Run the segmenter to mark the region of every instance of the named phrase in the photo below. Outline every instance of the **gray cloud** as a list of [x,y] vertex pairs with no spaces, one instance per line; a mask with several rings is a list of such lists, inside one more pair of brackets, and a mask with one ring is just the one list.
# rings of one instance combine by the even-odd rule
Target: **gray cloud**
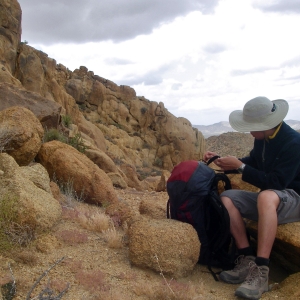
[[264,3],[257,1],[257,3],[253,6],[265,12],[276,12],[280,13],[299,14],[300,12],[300,4],[299,0],[276,0],[278,1],[273,1],[268,3]]
[[170,62],[172,63],[165,64],[156,69],[150,71],[146,73],[140,75],[138,74],[129,74],[127,75],[123,78],[119,80],[117,78],[116,82],[121,85],[128,85],[130,86],[143,84],[144,85],[157,85],[163,82],[163,78],[167,77],[166,76],[166,73],[173,69],[174,67],[174,62]]
[[271,70],[275,70],[280,68],[291,67],[296,67],[300,65],[300,56],[297,56],[289,60],[287,60],[280,64],[281,65],[277,67],[273,67],[263,66],[259,67],[250,69],[238,69],[231,71],[231,75],[234,76],[241,76],[249,74],[258,73],[262,73]]
[[231,71],[231,75],[234,76],[241,76],[249,74],[258,73],[262,73],[271,70],[277,69],[279,68],[263,66],[261,67],[259,67],[251,69],[238,69]]
[[170,22],[176,17],[185,15],[192,11],[198,10],[205,14],[212,13],[219,0],[140,0],[74,0],[19,0],[22,9],[23,21],[22,20],[23,33],[22,40],[26,39],[30,43],[37,43],[47,45],[58,43],[83,43],[91,41],[99,41],[110,40],[114,42],[118,42],[133,38],[139,35],[151,33],[153,29],[164,23]]
[[131,86],[143,84],[146,85],[157,85],[163,82],[163,78],[160,72],[158,71],[152,71],[145,74],[141,75],[134,74],[127,76],[124,78],[119,80],[115,80],[118,84],[122,85],[126,85]]
[[211,54],[215,54],[223,52],[226,50],[226,46],[219,43],[212,43],[208,44],[202,49],[206,52]]
[[174,83],[171,88],[173,89],[171,90],[179,90],[182,86],[182,84],[180,83]]
[[111,65],[128,65],[133,63],[132,61],[125,59],[124,59],[113,57],[109,58],[107,58],[104,60],[106,64]]
[[300,56],[296,56],[298,57],[295,57],[282,63],[281,66],[282,67],[295,67],[300,66]]

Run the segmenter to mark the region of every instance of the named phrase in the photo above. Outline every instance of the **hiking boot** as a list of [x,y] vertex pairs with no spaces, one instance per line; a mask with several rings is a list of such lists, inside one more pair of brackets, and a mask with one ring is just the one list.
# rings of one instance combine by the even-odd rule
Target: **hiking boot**
[[268,280],[269,268],[266,266],[257,266],[256,263],[252,262],[250,264],[250,268],[249,273],[242,285],[235,291],[235,295],[241,297],[248,299],[255,299],[253,300],[260,299],[260,298],[262,294],[263,293],[268,291]]
[[247,256],[241,255],[236,259],[235,263],[236,265],[233,270],[223,271],[220,274],[220,279],[225,282],[228,283],[236,284],[244,282],[249,272],[250,268],[249,266],[250,262],[254,262],[255,258],[254,256]]

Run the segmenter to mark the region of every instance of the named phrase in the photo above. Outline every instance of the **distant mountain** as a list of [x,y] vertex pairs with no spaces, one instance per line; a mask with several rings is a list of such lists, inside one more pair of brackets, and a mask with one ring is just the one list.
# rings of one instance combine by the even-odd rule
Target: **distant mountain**
[[[217,136],[223,133],[231,132],[235,132],[230,125],[228,121],[221,121],[221,122],[210,125],[193,125],[193,127],[199,129],[197,130],[201,131],[204,137],[207,138],[211,136]],[[298,131],[300,130],[300,121],[296,120],[285,120],[286,123],[294,129]]]

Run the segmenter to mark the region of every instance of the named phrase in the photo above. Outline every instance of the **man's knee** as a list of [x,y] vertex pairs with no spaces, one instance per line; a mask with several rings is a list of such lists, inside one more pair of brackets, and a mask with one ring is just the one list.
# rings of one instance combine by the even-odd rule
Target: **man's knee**
[[234,207],[235,207],[232,200],[228,197],[226,196],[222,196],[220,197],[222,202],[226,208],[228,210],[229,210]]
[[266,190],[261,192],[260,192],[257,199],[257,205],[258,209],[268,209],[272,208],[277,209],[278,206],[280,202],[279,196],[273,191],[271,190]]

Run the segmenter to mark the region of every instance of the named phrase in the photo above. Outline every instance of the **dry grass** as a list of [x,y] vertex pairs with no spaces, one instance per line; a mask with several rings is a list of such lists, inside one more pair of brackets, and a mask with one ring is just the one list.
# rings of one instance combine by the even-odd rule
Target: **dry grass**
[[113,227],[104,231],[103,230],[103,235],[104,239],[107,243],[109,248],[113,248],[115,249],[122,248],[123,246],[123,235],[114,228],[116,227]]
[[94,211],[82,209],[79,214],[78,216],[78,220],[82,227],[95,232],[102,232],[108,230],[112,225],[113,227],[113,223],[110,217],[104,213],[100,211],[94,210]]
[[36,235],[34,226],[27,224],[20,224],[18,221],[18,208],[19,204],[17,199],[8,195],[0,195],[0,251],[9,251],[15,247],[23,246],[27,246],[34,240]]
[[37,264],[38,263],[38,259],[35,252],[30,249],[26,249],[26,248],[24,249],[20,249],[17,251],[13,251],[12,254],[14,258],[15,261],[26,265],[33,266]]

